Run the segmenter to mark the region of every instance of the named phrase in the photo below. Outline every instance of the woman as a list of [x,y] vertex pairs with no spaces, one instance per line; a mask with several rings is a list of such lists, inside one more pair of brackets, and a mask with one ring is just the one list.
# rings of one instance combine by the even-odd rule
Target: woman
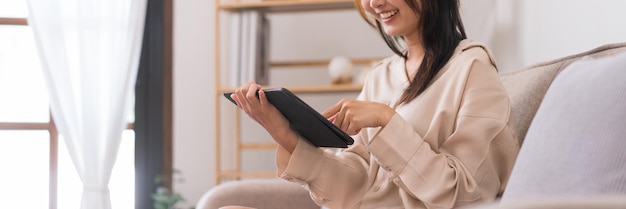
[[232,97],[247,114],[265,128],[278,144],[277,157],[278,175],[287,180],[305,185],[316,203],[331,208],[451,208],[494,199],[503,192],[519,148],[512,125],[510,101],[500,82],[493,58],[483,45],[467,40],[459,13],[459,0],[360,0],[359,9],[363,17],[380,32],[387,44],[397,54],[380,62],[370,74],[357,100],[344,99],[323,112],[324,116],[350,135],[354,135],[355,143],[347,149],[339,151],[317,148],[310,144],[289,127],[287,120],[267,100],[260,86],[252,82],[240,87]]

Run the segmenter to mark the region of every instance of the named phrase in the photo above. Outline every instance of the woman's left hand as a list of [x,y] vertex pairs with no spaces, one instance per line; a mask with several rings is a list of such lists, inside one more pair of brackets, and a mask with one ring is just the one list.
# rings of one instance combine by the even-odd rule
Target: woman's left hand
[[251,118],[262,126],[272,137],[275,141],[289,152],[293,152],[298,142],[298,134],[292,129],[291,129],[288,121],[267,99],[265,93],[261,90],[261,86],[251,81],[236,90],[231,96],[236,102],[239,107]]
[[330,120],[334,124],[348,134],[351,135],[357,134],[362,128],[373,127],[384,127],[395,113],[395,111],[387,105],[380,103],[366,101],[362,101],[350,99],[344,99],[323,112],[322,115]]

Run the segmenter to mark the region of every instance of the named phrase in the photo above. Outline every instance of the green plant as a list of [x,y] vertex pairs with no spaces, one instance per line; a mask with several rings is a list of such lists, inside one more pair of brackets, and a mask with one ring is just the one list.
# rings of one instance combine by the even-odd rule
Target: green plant
[[[173,192],[167,188],[162,185],[165,177],[162,175],[158,175],[155,179],[155,183],[159,185],[156,189],[155,193],[151,195],[154,202],[154,209],[176,209],[176,204],[180,202],[186,200],[179,193]],[[185,182],[181,177],[176,177],[177,173],[179,176],[181,172],[175,169],[172,172],[172,178],[177,182]]]

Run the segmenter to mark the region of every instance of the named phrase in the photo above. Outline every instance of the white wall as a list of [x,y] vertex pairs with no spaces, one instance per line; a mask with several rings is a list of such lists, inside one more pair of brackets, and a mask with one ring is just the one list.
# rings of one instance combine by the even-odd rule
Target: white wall
[[575,53],[586,51],[601,45],[609,43],[626,41],[626,13],[623,8],[626,8],[626,1],[610,0],[596,0],[592,1],[584,0],[525,0],[522,5],[526,15],[522,24],[523,50],[523,59],[522,63],[526,65],[540,61],[552,59]]
[[182,176],[186,181],[182,183],[175,183],[174,190],[181,193],[187,200],[186,205],[192,206],[206,190],[212,186],[214,173],[213,168],[214,161],[213,150],[213,111],[213,59],[214,55],[213,46],[213,1],[203,0],[184,0],[182,1],[174,1],[174,29],[173,36],[174,40],[173,59],[173,121],[173,136],[174,140],[173,157],[173,167],[182,171]]
[[581,0],[527,0],[523,1],[517,0],[498,0],[496,32],[492,46],[503,71],[516,70],[536,63],[586,51],[605,44],[626,41],[626,14],[622,11],[626,6],[626,1],[604,0],[589,1]]
[[[626,1],[610,0],[583,1],[579,0],[462,0],[462,12],[469,37],[486,43],[494,52],[501,71],[516,70],[533,63],[587,50],[606,43],[626,41],[626,13],[621,12],[626,6]],[[188,199],[186,206],[195,205],[201,195],[213,186],[214,174],[214,81],[213,76],[214,2],[205,0],[174,1],[174,167],[182,171],[185,182],[174,184],[175,189]],[[273,59],[286,60],[312,56],[319,58],[328,58],[346,53],[356,53],[364,57],[390,54],[375,32],[371,30],[356,16],[344,13],[328,15],[310,14],[311,19],[274,17],[279,24],[275,26],[271,55]],[[271,75],[273,84],[290,84],[310,78],[317,78],[306,82],[324,83],[328,78],[318,69],[296,71],[278,70]],[[317,95],[305,95],[304,100],[315,101],[313,107],[321,109],[334,102],[336,98]],[[247,157],[251,159],[257,158],[264,162],[250,162],[246,164],[264,167],[272,166],[266,153],[261,157],[254,155]],[[264,131],[256,127],[253,132],[247,134],[265,136]],[[289,34],[303,32],[295,38],[290,38]],[[345,36],[344,34],[356,31],[358,35]],[[344,94],[337,97],[350,97],[354,94]]]
[[[586,51],[605,44],[617,42],[626,42],[626,15],[623,11],[626,6],[626,1],[608,0],[598,0],[594,1],[578,0],[462,0],[461,8],[469,37],[483,42],[491,48],[495,55],[501,72],[517,70],[535,63]],[[495,20],[488,19],[495,16]]]

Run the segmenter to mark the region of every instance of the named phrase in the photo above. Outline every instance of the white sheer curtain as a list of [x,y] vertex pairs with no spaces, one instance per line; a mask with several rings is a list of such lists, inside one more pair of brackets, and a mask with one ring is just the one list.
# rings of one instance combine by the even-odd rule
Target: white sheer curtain
[[141,48],[146,6],[146,0],[28,0],[29,12],[28,21],[34,32],[50,97],[51,111],[57,126],[64,139],[74,165],[83,184],[83,192],[81,202],[81,209],[111,209],[108,186],[110,175],[115,161],[122,132],[126,125],[125,117],[130,109],[129,101],[133,94]]

